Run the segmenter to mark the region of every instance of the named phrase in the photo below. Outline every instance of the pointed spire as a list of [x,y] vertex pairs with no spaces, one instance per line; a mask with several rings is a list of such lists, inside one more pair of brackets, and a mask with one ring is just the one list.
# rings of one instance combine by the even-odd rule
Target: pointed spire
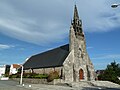
[[74,17],[72,18],[76,19],[79,19],[78,11],[77,10],[77,6],[75,4],[74,11]]
[[82,22],[79,18],[77,7],[75,4],[74,11],[74,15],[72,24],[75,32],[76,37],[80,36],[84,37],[84,34],[82,28]]

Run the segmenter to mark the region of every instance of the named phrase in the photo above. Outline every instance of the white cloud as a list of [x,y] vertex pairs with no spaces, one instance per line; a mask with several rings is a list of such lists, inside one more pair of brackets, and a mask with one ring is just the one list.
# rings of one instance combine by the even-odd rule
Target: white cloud
[[[111,0],[90,0],[92,1],[85,0],[81,0],[81,1],[83,4],[82,3],[80,7],[79,5],[79,10],[80,14],[83,19],[83,21],[84,29],[88,32],[107,32],[113,30],[113,28],[118,27],[120,27],[118,24],[119,21],[120,23],[120,17],[118,15],[120,14],[119,10],[115,9],[117,10],[115,10],[111,8],[111,3],[112,5],[113,1]],[[111,20],[112,17],[117,18],[117,20]],[[115,2],[114,0],[114,4]]]
[[103,59],[109,60],[107,59],[114,59],[112,60],[116,59],[120,59],[120,54],[110,54],[106,55],[102,55],[91,58],[92,59],[100,60]]
[[[59,41],[59,42],[64,40],[64,38],[66,38],[68,31],[66,28],[66,25],[65,25],[61,22],[56,21],[55,19],[57,16],[54,17],[51,13],[50,17],[48,17],[48,14],[42,15],[43,14],[39,12],[35,13],[33,13],[37,11],[31,11],[31,12],[26,8],[22,11],[21,9],[22,7],[21,5],[23,4],[23,7],[26,7],[22,2],[20,2],[21,4],[17,6],[17,4],[14,8],[14,6],[12,6],[11,2],[4,2],[2,5],[5,7],[1,7],[1,13],[2,11],[4,15],[0,15],[0,32],[14,38],[24,41],[36,44],[43,45],[54,43],[54,42]],[[30,7],[29,4],[32,4],[32,1],[25,1],[25,4],[29,3],[28,5],[29,9],[31,9],[38,10],[38,6],[34,5],[33,4],[33,8]],[[13,0],[13,3],[19,4],[19,2],[14,2]],[[43,13],[49,12],[50,11],[44,11]],[[5,16],[9,14],[9,17]],[[37,4],[38,0],[35,4]],[[43,11],[41,8],[40,10]],[[18,8],[15,8],[16,6]],[[3,11],[6,10],[6,12]],[[20,6],[20,10],[19,8]],[[9,12],[10,11],[12,12]]]
[[[49,2],[46,0],[43,1],[39,0],[22,0],[18,1],[12,0],[7,0],[3,1],[0,1],[0,32],[8,36],[27,42],[41,45],[45,45],[64,41],[68,34],[69,29],[70,25],[70,20],[72,16],[73,18],[73,11],[74,1],[66,0],[51,0],[51,2]],[[111,28],[119,27],[120,19],[118,10],[112,10],[110,6],[113,1],[105,0],[90,0],[92,1],[86,0],[80,0],[76,2],[78,3],[77,4],[80,17],[83,21],[83,27],[85,31],[90,32],[106,32],[112,30]]]
[[120,54],[99,54],[101,55],[97,55],[91,58],[92,61],[93,59],[93,63],[96,70],[99,69],[105,69],[107,65],[114,61],[114,60],[118,63],[120,63]]
[[3,49],[8,49],[13,47],[15,46],[11,45],[0,44],[0,50]]
[[89,46],[88,45],[87,49],[93,49],[93,47]]

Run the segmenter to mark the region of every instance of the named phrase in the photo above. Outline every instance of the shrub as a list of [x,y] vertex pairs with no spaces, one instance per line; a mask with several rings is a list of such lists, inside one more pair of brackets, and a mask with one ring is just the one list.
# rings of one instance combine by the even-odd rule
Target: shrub
[[24,73],[23,76],[23,78],[32,78],[37,74],[35,73]]
[[38,74],[33,77],[36,78],[44,79],[48,78],[48,75],[46,74]]
[[120,77],[120,64],[118,64],[114,61],[115,62],[111,62],[111,64],[108,64],[106,69],[105,69],[104,73],[99,75],[98,78],[100,80],[105,80],[110,81],[115,83],[120,84],[120,80],[117,78]]
[[[48,74],[42,74],[30,73],[24,73],[23,76],[23,78],[34,78],[43,79],[47,79],[48,78]],[[18,74],[13,74],[8,77],[12,78],[20,78],[21,76],[21,74],[17,73]]]
[[11,74],[13,75],[9,75],[9,78],[20,78],[20,74]]
[[37,78],[41,79],[45,79],[49,76],[46,74],[42,74],[30,73],[24,73],[23,78]]
[[52,71],[54,72],[50,72],[49,76],[48,74],[48,80],[47,78],[48,82],[54,81],[52,80],[57,79],[59,78],[59,73],[56,71]]

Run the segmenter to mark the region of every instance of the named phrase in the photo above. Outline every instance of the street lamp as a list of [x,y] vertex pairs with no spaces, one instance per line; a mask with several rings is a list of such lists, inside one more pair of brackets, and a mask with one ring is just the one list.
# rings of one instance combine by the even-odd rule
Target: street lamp
[[116,7],[120,6],[120,4],[112,4],[111,6],[112,8],[116,8]]
[[[21,73],[20,84],[23,85],[21,84],[25,85],[23,83],[23,74],[24,66],[23,65],[25,64],[21,64]],[[29,58],[26,59],[26,60],[27,61]]]
[[23,65],[21,65],[21,73],[20,84],[22,85],[23,73]]

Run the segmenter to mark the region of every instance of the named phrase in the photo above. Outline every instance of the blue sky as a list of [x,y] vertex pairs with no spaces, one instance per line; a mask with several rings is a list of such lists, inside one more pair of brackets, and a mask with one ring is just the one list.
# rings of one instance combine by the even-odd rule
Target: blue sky
[[116,60],[117,63],[120,63],[120,52],[119,48],[120,44],[119,38],[120,40],[120,34],[119,36],[120,30],[120,7],[114,9],[109,6],[114,3],[120,3],[120,1],[118,0],[90,0],[92,1],[86,0],[34,0],[0,0],[0,64],[1,64],[24,63],[25,59],[35,54],[52,49],[53,48],[63,45],[69,42],[68,39],[69,32],[71,20],[73,16],[73,12],[75,1],[78,8],[79,15],[82,20],[83,24],[83,29],[85,33],[87,48],[87,50],[92,61],[94,65],[95,69],[103,69],[107,66],[106,65],[115,60]]

